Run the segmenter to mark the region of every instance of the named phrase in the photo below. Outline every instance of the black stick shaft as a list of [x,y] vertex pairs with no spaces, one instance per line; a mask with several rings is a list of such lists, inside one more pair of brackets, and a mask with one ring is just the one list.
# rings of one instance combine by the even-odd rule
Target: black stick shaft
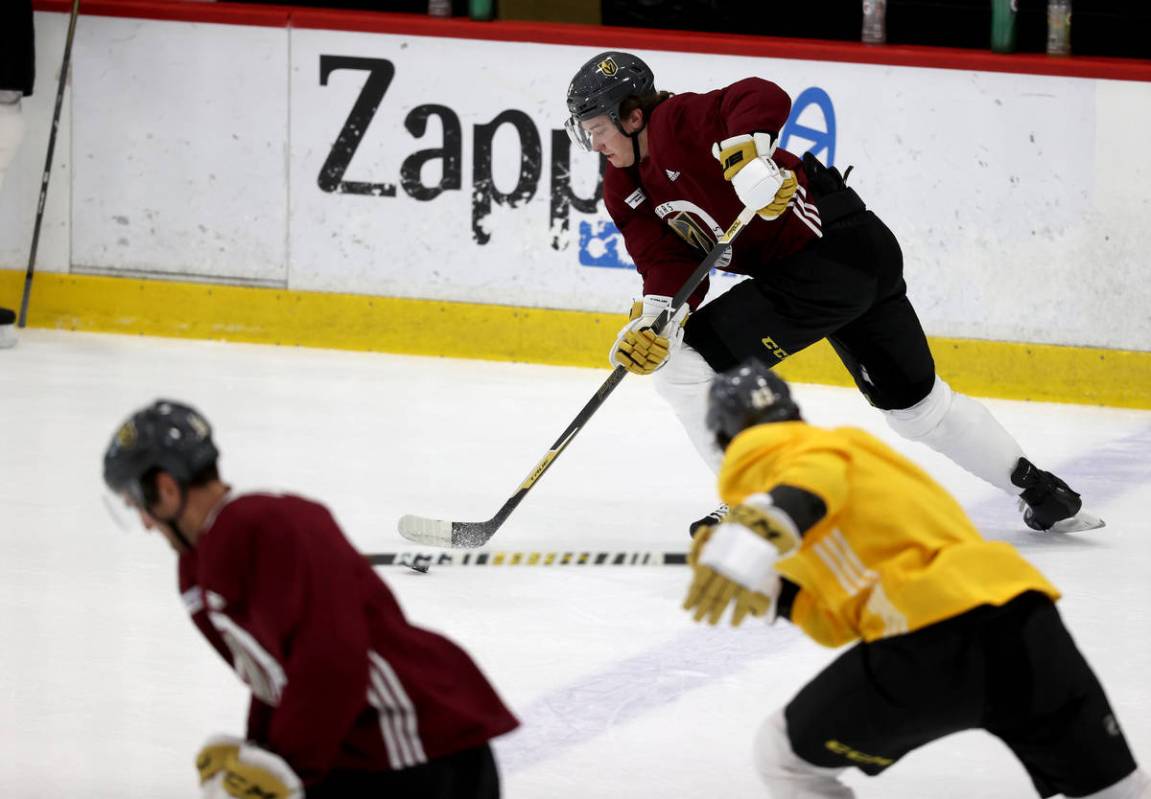
[[70,64],[71,54],[80,0],[73,0],[71,14],[56,96],[53,116],[35,220],[30,252],[23,289],[18,321],[18,327],[23,329],[26,325],[28,308],[40,235],[60,118]]
[[[583,427],[616,388],[628,372],[624,367],[618,365],[555,442],[513,495],[509,498],[492,519],[484,523],[453,523],[452,547],[478,547],[487,542]],[[670,306],[661,312],[651,327],[656,330],[662,330],[696,290],[718,261],[731,249],[732,243],[738,235],[754,217],[757,209],[745,208],[674,296]]]

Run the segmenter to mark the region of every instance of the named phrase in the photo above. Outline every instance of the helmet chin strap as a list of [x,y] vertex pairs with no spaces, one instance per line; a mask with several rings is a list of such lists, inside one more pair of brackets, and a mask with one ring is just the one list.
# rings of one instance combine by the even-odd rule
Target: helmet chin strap
[[187,489],[184,485],[180,484],[180,502],[179,506],[173,515],[167,518],[156,517],[157,520],[168,527],[180,542],[186,550],[191,551],[193,547],[190,541],[181,528],[178,520],[186,508],[188,497]]
[[617,118],[615,122],[617,129],[631,140],[634,158],[633,165],[638,167],[641,159],[639,136],[646,129],[647,120],[645,114],[643,120],[639,128],[630,133],[625,130],[621,121]]

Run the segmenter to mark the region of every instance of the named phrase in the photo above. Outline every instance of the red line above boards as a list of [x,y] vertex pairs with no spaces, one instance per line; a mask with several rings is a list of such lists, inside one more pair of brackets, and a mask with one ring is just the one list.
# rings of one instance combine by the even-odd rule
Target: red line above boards
[[[286,27],[583,46],[605,48],[672,51],[852,63],[1151,82],[1151,61],[1084,56],[1054,57],[1043,54],[998,54],[987,51],[904,45],[871,46],[860,43],[555,23],[520,21],[479,22],[464,18],[437,18],[423,15],[229,3],[180,0],[81,0],[80,14],[87,15],[270,27]],[[71,0],[34,0],[34,8],[40,11],[70,13]]]

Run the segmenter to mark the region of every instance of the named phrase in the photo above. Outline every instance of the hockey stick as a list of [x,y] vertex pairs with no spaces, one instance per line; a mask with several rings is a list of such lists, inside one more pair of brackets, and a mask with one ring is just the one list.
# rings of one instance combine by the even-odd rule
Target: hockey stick
[[[465,522],[447,521],[412,515],[403,515],[398,522],[398,531],[405,538],[424,545],[455,548],[476,548],[486,544],[547,470],[619,384],[628,372],[623,366],[617,366],[606,380],[531,471],[515,493],[506,501],[493,518],[483,522]],[[662,330],[684,304],[724,254],[728,253],[736,237],[755,216],[756,209],[745,207],[672,299],[670,306],[662,310],[651,326],[655,330]]]
[[70,19],[56,97],[52,123],[49,137],[45,167],[43,173],[28,264],[26,272],[17,327],[22,328],[26,326],[28,308],[42,221],[44,213],[56,139],[69,68],[72,48],[80,0],[73,0]]
[[574,551],[520,552],[452,552],[443,550],[435,552],[396,552],[372,554],[365,556],[373,566],[404,566],[422,571],[432,566],[645,566],[687,565],[687,554],[683,552],[644,551],[578,552]]

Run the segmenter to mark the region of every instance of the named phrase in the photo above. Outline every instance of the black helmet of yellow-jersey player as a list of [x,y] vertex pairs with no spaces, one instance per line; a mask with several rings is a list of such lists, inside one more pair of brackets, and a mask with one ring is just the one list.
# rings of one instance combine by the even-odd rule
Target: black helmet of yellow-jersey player
[[123,496],[141,509],[148,510],[156,501],[154,476],[157,471],[168,472],[184,489],[195,479],[200,478],[209,467],[215,467],[219,456],[208,422],[193,408],[175,401],[158,400],[151,405],[136,412],[119,427],[104,455],[103,474],[105,482],[111,491]]
[[759,360],[750,358],[742,364],[715,377],[709,391],[706,425],[715,436],[720,447],[724,449],[740,432],[755,425],[801,419],[800,412],[785,381]]
[[578,70],[569,85],[567,92],[567,105],[570,116],[565,126],[572,141],[585,150],[591,151],[592,147],[590,139],[579,123],[606,114],[621,131],[620,106],[629,97],[642,97],[655,93],[654,74],[644,61],[629,53],[617,51],[607,51],[594,56]]

